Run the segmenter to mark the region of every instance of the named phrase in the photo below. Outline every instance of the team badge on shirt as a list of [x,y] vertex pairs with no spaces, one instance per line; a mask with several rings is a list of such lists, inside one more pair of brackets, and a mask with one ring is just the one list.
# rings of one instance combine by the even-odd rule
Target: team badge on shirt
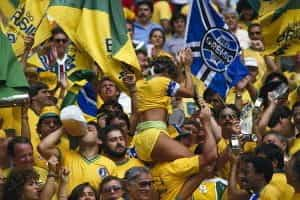
[[98,170],[98,174],[102,177],[100,178],[104,178],[109,175],[108,171],[105,167],[100,167]]

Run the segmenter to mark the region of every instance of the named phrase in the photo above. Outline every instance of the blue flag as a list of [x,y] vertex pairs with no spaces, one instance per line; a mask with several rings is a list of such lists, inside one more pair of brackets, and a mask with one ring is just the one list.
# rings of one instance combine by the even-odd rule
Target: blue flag
[[223,19],[212,6],[209,0],[193,0],[187,24],[186,33],[186,46],[191,48],[193,52],[193,63],[191,68],[192,74],[203,81],[207,87],[218,93],[223,97],[225,97],[230,88],[235,85],[246,76],[248,75],[248,70],[242,63],[240,56],[241,49],[238,40],[232,33],[225,29],[225,24]]

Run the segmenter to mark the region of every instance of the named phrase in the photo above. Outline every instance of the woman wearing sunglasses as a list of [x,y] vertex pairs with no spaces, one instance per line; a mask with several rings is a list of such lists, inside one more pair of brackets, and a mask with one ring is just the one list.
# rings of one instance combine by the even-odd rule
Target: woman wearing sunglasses
[[148,169],[144,167],[133,167],[126,172],[124,178],[126,182],[126,187],[128,198],[130,200],[151,200],[155,199],[154,196],[153,180],[151,175]]
[[103,200],[119,200],[123,199],[125,193],[123,183],[121,179],[117,177],[113,176],[106,176],[102,181],[99,188],[100,198],[98,199]]

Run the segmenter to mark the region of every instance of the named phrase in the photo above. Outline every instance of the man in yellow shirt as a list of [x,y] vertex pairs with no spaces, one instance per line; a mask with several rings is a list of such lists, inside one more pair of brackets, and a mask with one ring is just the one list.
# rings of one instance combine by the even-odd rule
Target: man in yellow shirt
[[131,168],[134,167],[140,167],[144,166],[142,162],[135,158],[130,158],[127,156],[127,152],[126,137],[124,131],[119,126],[115,126],[111,125],[113,126],[106,126],[101,132],[102,145],[103,153],[109,158],[114,161],[116,165],[117,177],[122,178],[124,178],[125,172]]
[[272,162],[273,168],[273,175],[270,181],[267,186],[269,186],[264,189],[264,195],[267,196],[272,195],[272,199],[277,200],[290,200],[294,192],[292,186],[287,183],[287,179],[285,174],[283,170],[284,166],[284,155],[280,148],[274,144],[261,144],[263,145],[257,147],[256,151],[256,155],[260,157],[263,157],[268,159]]
[[42,140],[38,147],[39,151],[44,158],[49,159],[53,154],[59,158],[60,158],[63,166],[70,170],[69,181],[67,186],[67,190],[68,194],[78,185],[84,182],[89,182],[93,187],[98,188],[103,178],[109,175],[116,175],[116,166],[113,161],[104,156],[99,154],[100,150],[100,146],[101,142],[99,129],[96,123],[90,121],[87,126],[87,131],[83,136],[78,138],[79,142],[78,150],[64,150],[56,146],[59,140],[63,136],[62,128],[55,131],[50,134]]
[[294,187],[295,191],[295,193],[292,199],[293,200],[299,200],[300,198],[300,152],[298,151],[297,153],[293,155],[293,156],[287,164],[286,170],[288,182],[290,184]]
[[8,154],[13,164],[11,168],[8,168],[3,171],[4,176],[7,177],[9,174],[12,168],[25,169],[34,169],[39,175],[39,182],[43,185],[46,181],[47,174],[47,170],[38,167],[34,165],[33,152],[33,147],[28,138],[22,137],[23,136],[18,136],[14,138],[8,143]]

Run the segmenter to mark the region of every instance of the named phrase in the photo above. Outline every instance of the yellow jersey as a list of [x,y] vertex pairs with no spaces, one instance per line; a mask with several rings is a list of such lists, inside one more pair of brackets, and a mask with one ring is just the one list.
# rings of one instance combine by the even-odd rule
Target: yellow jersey
[[[235,104],[236,95],[237,91],[235,87],[234,87],[230,89],[226,97],[226,104]],[[248,91],[249,90],[244,89],[242,92],[242,99],[243,105],[244,105],[248,103],[252,102],[252,100],[250,95]]]
[[170,20],[172,16],[172,12],[169,4],[168,1],[164,1],[160,0],[160,1],[155,2],[153,6],[154,10],[153,11],[152,18],[152,22],[159,24],[160,24],[161,20]]
[[84,182],[89,182],[94,188],[98,189],[100,183],[101,183],[102,179],[109,175],[113,175],[113,176],[117,175],[116,170],[116,166],[113,161],[102,155],[98,155],[92,159],[87,159],[82,156],[79,152],[75,151],[68,150],[66,151],[61,151],[62,158],[62,162],[63,166],[70,170],[69,181],[67,189],[69,195],[73,189],[78,185]]
[[124,178],[124,176],[127,170],[131,169],[129,168],[138,167],[144,167],[144,164],[139,160],[135,158],[129,158],[124,162],[120,163],[116,163],[115,161],[116,167],[116,171],[117,175],[116,176],[120,178]]
[[3,124],[2,128],[3,130],[8,129],[15,129],[16,133],[16,135],[20,136],[21,134],[21,108],[19,107],[8,107],[6,108],[0,108],[0,115],[3,119]]
[[270,182],[266,185],[262,191],[261,191],[259,196],[260,200],[288,200],[292,199],[294,192],[294,191],[293,187],[288,184],[287,183],[286,175],[283,173],[274,173]]
[[300,150],[300,138],[295,138],[292,143],[289,149],[289,155],[291,156]]
[[293,200],[299,200],[300,198],[300,193],[295,193],[292,199]]
[[212,178],[214,179],[210,179],[204,180],[193,194],[193,200],[222,200],[222,197],[227,187],[228,183],[226,180],[219,178]]
[[152,77],[149,79],[144,79],[137,81],[136,85],[137,87],[137,94],[136,92],[137,100],[137,108],[139,112],[141,112],[152,109],[157,108],[162,108],[167,110],[169,109],[170,101],[170,96],[174,96],[179,88],[180,88],[180,85],[176,82],[166,77],[158,76],[154,76],[156,77]]
[[154,179],[155,183],[155,187],[160,195],[160,200],[174,200],[180,191],[186,180],[191,176],[199,172],[199,156],[194,156],[189,158],[184,158],[178,159],[174,161],[165,163],[159,163],[154,166],[150,171]]

